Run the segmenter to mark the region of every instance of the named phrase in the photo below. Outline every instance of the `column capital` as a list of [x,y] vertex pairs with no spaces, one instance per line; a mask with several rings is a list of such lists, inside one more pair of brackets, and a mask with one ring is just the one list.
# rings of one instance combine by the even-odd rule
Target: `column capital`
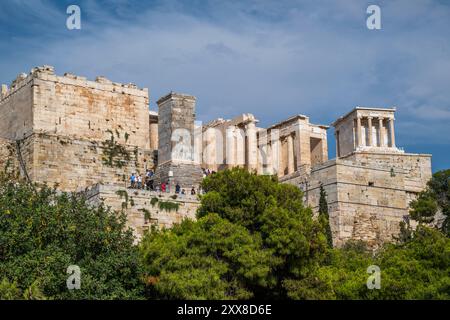
[[245,128],[248,129],[255,129],[256,127],[256,122],[252,121],[249,121],[251,122],[247,122],[245,125]]

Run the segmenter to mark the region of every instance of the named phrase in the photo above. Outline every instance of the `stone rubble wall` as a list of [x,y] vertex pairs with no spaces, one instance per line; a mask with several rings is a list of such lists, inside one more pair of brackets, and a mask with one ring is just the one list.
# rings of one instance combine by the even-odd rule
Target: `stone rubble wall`
[[15,86],[10,89],[5,95],[2,95],[2,99],[0,101],[0,138],[12,140],[22,139],[30,135],[33,131],[33,115],[32,111],[33,99],[33,79],[29,77],[16,82]]
[[417,193],[421,191],[426,187],[426,183],[432,178],[431,161],[431,155],[425,154],[395,154],[367,152],[356,152],[345,158],[363,165],[368,164],[384,168],[392,168],[404,172],[405,186],[405,190],[412,193]]
[[427,182],[431,177],[431,160],[429,155],[400,154],[355,153],[346,157],[329,161],[313,168],[310,175],[307,179],[308,185],[301,185],[305,191],[307,204],[309,204],[317,214],[320,196],[320,185],[322,184],[327,194],[331,227],[335,245],[339,246],[350,239],[367,241],[370,246],[376,248],[383,242],[394,240],[400,230],[399,224],[409,213],[409,203],[419,192],[425,188]]
[[[163,183],[169,184],[172,189],[174,189],[176,184],[179,184],[182,188],[186,189],[186,192],[190,191],[193,186],[197,189],[199,184],[203,177],[203,173],[201,169],[198,165],[196,166],[189,163],[177,163],[167,162],[159,166],[155,174],[155,181],[156,185]],[[169,172],[172,172],[173,176],[169,176]]]
[[16,156],[16,148],[14,144],[11,140],[3,139],[0,138],[0,171],[8,170],[10,172],[19,170],[19,162]]
[[[114,184],[121,186],[130,186],[129,177],[133,173],[145,174],[145,166],[152,166],[152,158],[148,151],[129,146],[126,149],[131,159],[123,162],[123,168],[116,165],[111,166],[104,164],[105,150],[100,143],[95,141],[76,139],[59,135],[37,134],[30,137],[34,150],[34,163],[33,180],[37,182],[46,182],[50,184],[57,183],[59,189],[65,191],[80,191],[97,183]],[[124,159],[118,156],[113,159]]]
[[[112,207],[110,209],[119,211],[124,210],[127,216],[127,226],[131,228],[136,238],[136,242],[140,241],[145,232],[151,229],[151,225],[160,229],[172,227],[176,223],[180,223],[184,218],[195,219],[199,203],[197,196],[185,195],[177,195],[177,199],[173,199],[174,194],[143,190],[122,188],[118,186],[98,184],[87,190],[85,194],[89,202],[94,205],[99,205],[102,200],[106,206]],[[164,209],[160,209],[158,203],[151,204],[152,198],[157,198],[159,202],[163,201],[176,203],[180,204],[178,210],[169,211]],[[143,208],[149,211],[151,218],[146,221]],[[124,204],[126,200],[123,194],[124,190],[128,195],[128,199],[126,207]]]

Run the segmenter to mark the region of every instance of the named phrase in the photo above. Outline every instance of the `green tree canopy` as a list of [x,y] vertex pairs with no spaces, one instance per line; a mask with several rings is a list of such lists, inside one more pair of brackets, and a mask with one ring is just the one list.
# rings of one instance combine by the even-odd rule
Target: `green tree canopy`
[[201,197],[201,206],[198,211],[198,216],[200,220],[212,214],[216,214],[222,219],[226,220],[237,228],[243,228],[253,237],[259,239],[258,246],[254,247],[255,252],[263,251],[270,254],[267,276],[264,282],[253,280],[248,287],[253,289],[253,296],[260,298],[276,297],[281,298],[286,297],[286,291],[282,284],[284,279],[303,277],[316,267],[325,256],[327,248],[327,240],[322,224],[313,219],[311,209],[304,207],[302,199],[304,194],[294,185],[281,184],[272,176],[260,176],[250,173],[245,170],[236,168],[219,172],[204,179],[202,186],[207,193]]
[[267,287],[268,274],[271,266],[270,251],[261,248],[261,238],[256,235],[250,234],[247,229],[221,218],[216,214],[209,214],[196,221],[186,220],[170,229],[155,231],[146,235],[141,244],[141,250],[147,274],[148,293],[150,298],[183,299],[247,299],[253,297],[253,286]]
[[[450,239],[439,231],[420,225],[415,232],[413,230],[411,239],[403,243],[393,244],[387,244],[378,252],[374,255],[365,249],[363,243],[349,242],[343,248],[331,250],[331,261],[322,265],[304,279],[287,281],[288,296],[295,299],[386,299],[390,300],[403,299],[450,299]],[[369,275],[367,268],[372,265],[380,268],[381,289],[368,289],[367,282]]]
[[[3,176],[0,180],[0,273],[3,277],[0,292],[6,298],[16,297],[62,299],[127,299],[139,298],[143,288],[137,247],[133,246],[133,234],[125,226],[125,215],[112,212],[103,206],[92,208],[83,197],[58,192],[45,186],[34,186],[9,179]],[[81,290],[67,290],[66,280],[69,276],[66,272],[69,265],[78,265],[81,270]],[[14,289],[20,290],[19,295]]]
[[450,191],[449,187],[450,181],[450,169],[447,170],[444,170],[434,173],[431,180],[427,184],[427,189],[420,193],[417,199],[411,202],[411,208],[410,213],[412,218],[420,223],[427,223],[432,222],[439,209],[445,217],[445,219],[442,225],[442,231],[447,234],[450,234]]

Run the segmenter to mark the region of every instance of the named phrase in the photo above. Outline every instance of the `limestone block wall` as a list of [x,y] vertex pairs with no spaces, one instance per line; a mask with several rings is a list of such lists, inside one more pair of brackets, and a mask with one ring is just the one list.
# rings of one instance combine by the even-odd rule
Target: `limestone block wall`
[[148,89],[137,89],[134,85],[125,85],[114,83],[104,78],[99,78],[95,81],[90,81],[85,78],[71,75],[57,76],[51,72],[37,71],[32,74],[33,80],[33,124],[34,132],[44,132],[77,138],[88,139],[94,141],[103,141],[109,138],[108,130],[113,132],[118,131],[123,135],[128,134],[127,144],[145,149],[149,149],[150,144],[149,133]]
[[19,140],[15,141],[0,138],[0,169],[1,171],[5,170],[10,173],[19,173],[22,178],[27,178],[27,175],[33,182],[34,165],[33,167],[34,159],[34,152],[33,145],[29,138]]
[[335,131],[336,139],[336,155],[339,157],[350,153],[354,151],[356,147],[355,134],[355,129],[353,124],[353,120],[348,120],[344,124],[339,127],[336,127]]
[[379,166],[386,168],[393,168],[397,170],[401,170],[403,172],[405,181],[405,189],[409,192],[415,193],[419,192],[425,188],[427,182],[432,178],[431,159],[431,155],[427,154],[395,153],[391,154],[368,152],[356,152],[344,158],[366,166],[367,164]]
[[155,180],[156,184],[166,183],[169,182],[173,188],[177,182],[184,186],[190,187],[193,185],[198,186],[202,178],[202,172],[200,166],[200,162],[195,155],[194,149],[195,133],[195,97],[188,95],[172,92],[158,100],[158,165],[155,174]]
[[2,171],[8,168],[10,172],[19,169],[19,165],[18,160],[16,156],[16,149],[14,144],[10,140],[2,139],[0,137],[0,171]]
[[33,99],[33,78],[23,75],[15,80],[12,87],[8,90],[3,91],[0,102],[0,138],[13,140],[25,138],[31,134],[33,130],[33,115],[32,111]]
[[424,188],[431,175],[430,157],[428,155],[398,154],[355,153],[350,156],[329,161],[312,169],[311,175],[307,177],[306,182],[300,180],[299,185],[305,190],[307,203],[317,212],[320,196],[320,185],[322,184],[327,194],[331,226],[335,245],[340,246],[349,239],[364,240],[371,246],[375,248],[383,242],[392,240],[400,231],[399,224],[409,213],[409,202]]
[[193,161],[194,132],[195,110],[195,97],[188,95],[175,93],[171,93],[158,100],[158,115],[159,127],[158,131],[159,145],[159,150],[158,155],[160,165],[167,161]]
[[[196,196],[186,195],[178,195],[176,199],[173,199],[174,194],[162,193],[151,191],[122,188],[118,186],[106,185],[97,184],[85,192],[86,196],[92,204],[97,205],[102,201],[113,210],[119,211],[123,209],[127,216],[127,226],[132,229],[137,241],[141,239],[144,233],[151,228],[152,225],[158,228],[170,228],[176,223],[180,223],[184,218],[196,219],[196,212],[199,206],[199,202]],[[178,210],[169,211],[159,208],[159,202],[171,202],[180,204]],[[151,217],[146,220],[144,209],[149,211]],[[158,202],[152,205],[152,198],[157,198]],[[126,191],[127,197],[122,193]]]
[[[59,185],[60,190],[75,191],[99,182],[123,184],[128,182],[128,178],[131,173],[145,173],[145,169],[153,166],[154,156],[150,148],[150,129],[148,103],[148,89],[138,89],[133,83],[125,85],[113,82],[103,77],[99,77],[94,81],[90,81],[85,78],[69,74],[56,76],[52,67],[46,66],[32,69],[30,74],[21,74],[12,84],[10,89],[2,86],[0,106],[0,138],[10,139],[15,149],[19,149],[24,163],[19,169],[23,175],[25,170],[33,181]],[[113,155],[114,163],[106,166],[102,159],[108,156],[107,152]],[[125,161],[124,153],[130,158]],[[17,151],[14,158],[19,159]]]
[[104,164],[103,159],[105,151],[101,144],[95,141],[76,139],[59,135],[39,134],[35,134],[29,138],[29,142],[33,147],[33,168],[31,172],[32,179],[37,182],[47,182],[49,185],[58,184],[58,188],[64,191],[79,191],[96,183],[113,184],[124,186],[128,186],[131,173],[145,174],[145,166],[151,164],[152,159],[148,151],[133,147],[127,147],[127,151],[130,157],[129,161],[123,161],[123,168],[116,165],[111,166]]

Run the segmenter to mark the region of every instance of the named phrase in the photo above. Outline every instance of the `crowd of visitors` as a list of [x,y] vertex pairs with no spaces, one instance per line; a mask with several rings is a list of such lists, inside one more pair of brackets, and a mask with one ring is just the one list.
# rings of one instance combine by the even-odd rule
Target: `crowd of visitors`
[[[130,177],[130,187],[133,189],[140,189],[160,192],[167,193],[171,192],[169,183],[163,182],[159,185],[154,185],[154,174],[153,170],[147,170],[143,180],[142,175],[132,173]],[[186,195],[187,193],[186,189],[181,187],[181,185],[177,182],[175,186],[175,194]],[[201,192],[200,188],[197,190],[193,185],[190,190],[190,195],[195,195]],[[211,174],[212,172],[207,173]]]
[[203,174],[203,178],[204,178],[212,174],[216,173],[215,171],[208,168],[202,168]]
[[134,173],[130,176],[130,184],[131,188],[135,189],[139,189],[154,190],[153,181],[154,174],[153,170],[147,170],[143,180],[142,176]]

